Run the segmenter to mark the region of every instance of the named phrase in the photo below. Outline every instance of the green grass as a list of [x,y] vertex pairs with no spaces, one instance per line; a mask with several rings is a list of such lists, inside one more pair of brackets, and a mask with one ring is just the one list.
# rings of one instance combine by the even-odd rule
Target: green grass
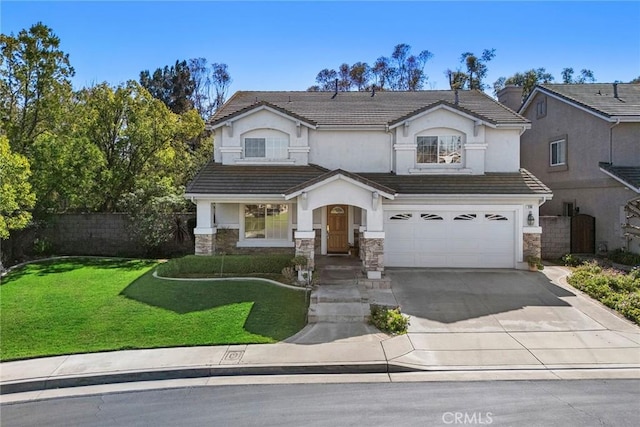
[[92,260],[84,259],[32,264],[12,273],[4,279],[0,291],[0,359],[4,361],[35,357],[125,349],[204,345],[263,343],[277,342],[299,331],[306,323],[307,297],[305,292],[282,287],[255,280],[229,281],[173,281],[153,278],[151,271],[156,262],[136,260]]

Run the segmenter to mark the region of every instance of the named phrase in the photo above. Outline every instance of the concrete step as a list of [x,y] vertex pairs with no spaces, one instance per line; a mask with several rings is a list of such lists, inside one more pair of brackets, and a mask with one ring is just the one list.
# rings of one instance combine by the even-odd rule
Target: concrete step
[[397,307],[398,305],[395,297],[390,289],[371,289],[367,291],[368,296],[368,300],[370,304],[375,304],[390,307]]
[[366,320],[370,312],[368,304],[356,303],[321,303],[310,306],[308,319],[309,323],[317,323],[321,322],[334,323],[362,322]]
[[362,302],[363,297],[358,287],[352,284],[346,285],[321,286],[314,290],[311,295],[311,301],[318,303],[339,302]]

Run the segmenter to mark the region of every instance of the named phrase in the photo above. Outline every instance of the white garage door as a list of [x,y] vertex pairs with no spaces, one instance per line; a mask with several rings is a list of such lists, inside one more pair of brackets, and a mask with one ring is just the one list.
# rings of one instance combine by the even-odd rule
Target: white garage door
[[445,211],[409,210],[407,211],[385,211],[385,265],[391,267],[428,267],[515,268],[515,212],[469,211]]

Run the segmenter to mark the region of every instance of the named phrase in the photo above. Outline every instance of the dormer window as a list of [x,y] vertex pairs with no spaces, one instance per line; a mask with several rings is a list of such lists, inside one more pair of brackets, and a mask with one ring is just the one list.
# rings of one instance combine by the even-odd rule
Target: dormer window
[[288,151],[289,141],[287,138],[273,137],[258,138],[254,137],[244,138],[244,159],[278,160],[287,159],[289,155]]
[[438,136],[417,136],[417,157],[416,162],[419,164],[462,164],[462,137],[457,135],[442,135]]

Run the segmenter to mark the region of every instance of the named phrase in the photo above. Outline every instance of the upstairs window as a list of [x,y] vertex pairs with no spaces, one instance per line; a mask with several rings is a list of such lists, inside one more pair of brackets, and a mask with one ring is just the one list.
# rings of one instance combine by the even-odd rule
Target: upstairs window
[[462,137],[454,135],[444,135],[442,136],[421,136],[417,137],[417,163],[424,164],[461,164],[462,141]]
[[248,159],[268,159],[275,160],[288,158],[288,149],[289,141],[285,138],[276,138],[273,137],[269,138],[244,138],[244,157]]
[[550,144],[550,165],[555,166],[566,165],[566,139],[559,139],[561,140],[552,141]]

